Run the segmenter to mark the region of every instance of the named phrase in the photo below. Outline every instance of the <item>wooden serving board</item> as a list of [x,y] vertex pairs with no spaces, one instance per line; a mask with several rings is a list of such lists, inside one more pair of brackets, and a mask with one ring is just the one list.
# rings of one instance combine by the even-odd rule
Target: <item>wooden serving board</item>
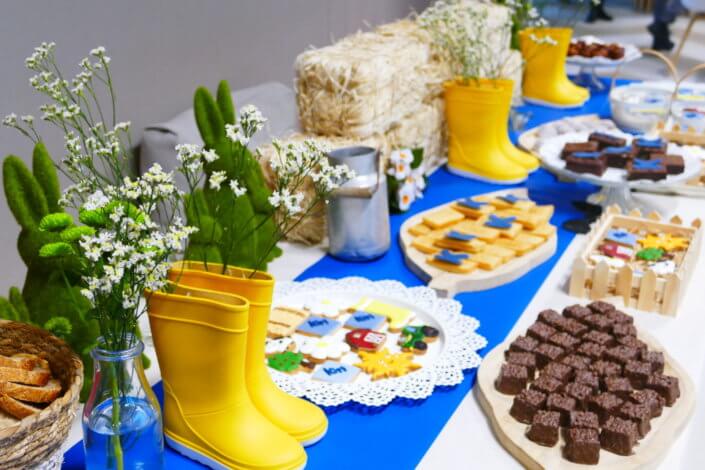
[[[453,205],[454,201],[420,213],[409,219],[400,227],[400,243],[406,264],[410,270],[437,292],[440,297],[453,297],[458,293],[485,290],[511,282],[547,260],[555,253],[557,245],[557,236],[554,235],[536,249],[522,256],[516,258],[500,266],[496,269],[489,271],[479,269],[467,274],[452,273],[435,267],[427,263],[428,254],[422,253],[410,245],[414,237],[407,232],[409,228],[422,222],[424,216],[443,207]],[[482,194],[482,196],[498,196],[511,194],[518,197],[527,198],[529,193],[524,187]]]
[[504,351],[509,348],[510,341],[498,345],[485,357],[478,371],[476,394],[499,442],[525,467],[531,469],[565,469],[572,470],[594,468],[613,470],[622,470],[656,468],[678,436],[683,430],[694,412],[695,404],[695,388],[692,381],[684,370],[665,352],[656,339],[640,331],[639,338],[647,344],[650,350],[664,351],[665,363],[665,374],[678,377],[681,395],[673,407],[664,407],[662,416],[651,420],[652,429],[635,447],[635,453],[629,457],[620,456],[604,450],[600,450],[600,460],[598,466],[589,466],[572,463],[562,457],[563,436],[555,447],[540,446],[524,436],[528,426],[515,420],[509,413],[514,397],[499,393],[495,388],[494,383],[504,359]]

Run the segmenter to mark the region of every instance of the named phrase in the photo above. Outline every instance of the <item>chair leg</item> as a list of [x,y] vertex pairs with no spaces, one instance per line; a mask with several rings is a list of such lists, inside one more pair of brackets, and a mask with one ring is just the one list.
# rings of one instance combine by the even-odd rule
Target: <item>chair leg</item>
[[690,17],[689,22],[679,43],[676,51],[674,55],[672,60],[675,67],[677,67],[679,62],[681,53],[685,43],[691,31],[694,24],[697,19],[703,18],[702,14],[698,13],[692,12]]

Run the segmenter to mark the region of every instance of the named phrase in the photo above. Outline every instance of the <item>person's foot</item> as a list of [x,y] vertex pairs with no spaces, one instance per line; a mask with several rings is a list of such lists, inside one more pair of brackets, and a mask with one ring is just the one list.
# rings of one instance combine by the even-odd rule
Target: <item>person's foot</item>
[[602,5],[598,5],[600,6],[595,7],[597,18],[598,19],[606,21],[611,21],[613,20],[612,16],[607,13],[604,9]]
[[587,16],[584,21],[587,23],[594,23],[598,18],[595,7],[591,7],[589,11]]
[[653,36],[652,49],[658,51],[669,51],[673,49],[674,43],[670,39],[670,32],[668,26],[664,23],[651,23],[647,28],[652,35]]

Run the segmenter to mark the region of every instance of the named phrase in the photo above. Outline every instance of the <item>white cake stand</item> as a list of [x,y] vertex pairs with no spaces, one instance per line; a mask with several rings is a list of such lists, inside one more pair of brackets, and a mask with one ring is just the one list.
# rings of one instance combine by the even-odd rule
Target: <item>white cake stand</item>
[[[694,146],[685,146],[669,143],[667,153],[675,155],[680,155],[684,158],[685,166],[684,172],[678,175],[668,175],[666,179],[654,182],[645,180],[627,181],[626,176],[626,170],[615,168],[608,168],[602,176],[573,172],[565,168],[566,163],[560,155],[564,145],[569,142],[583,142],[588,140],[589,132],[577,132],[564,134],[548,139],[542,144],[538,151],[544,167],[562,179],[588,182],[601,187],[601,191],[590,196],[588,202],[607,207],[616,203],[625,212],[637,208],[646,213],[661,209],[634,198],[631,190],[653,187],[666,187],[682,183],[696,176],[701,170],[701,162],[705,149]],[[634,136],[618,131],[611,131],[610,134],[624,138],[630,144]]]
[[[566,60],[566,64],[579,67],[579,72],[576,77],[576,83],[583,86],[587,86],[601,91],[607,88],[599,78],[596,73],[596,68],[614,68],[623,64],[639,59],[642,55],[641,51],[636,46],[629,44],[620,44],[624,49],[624,56],[620,59],[611,59],[603,57],[594,57],[568,56]],[[596,43],[602,44],[605,42],[594,36],[583,36],[574,39],[573,42],[583,41],[589,44]]]

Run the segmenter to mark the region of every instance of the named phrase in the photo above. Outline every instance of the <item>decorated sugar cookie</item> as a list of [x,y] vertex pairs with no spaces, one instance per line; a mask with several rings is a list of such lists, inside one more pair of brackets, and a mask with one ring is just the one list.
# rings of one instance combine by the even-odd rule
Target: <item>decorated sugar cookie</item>
[[638,243],[644,248],[660,248],[666,251],[674,251],[686,249],[690,243],[685,237],[674,236],[670,234],[663,234],[659,235],[649,234],[644,238],[639,240]]
[[654,262],[648,264],[648,267],[658,275],[667,275],[676,272],[676,265],[674,261],[670,260],[665,260],[663,261]]
[[370,375],[372,380],[377,380],[390,377],[399,377],[421,368],[421,365],[414,363],[414,354],[405,352],[399,353],[392,353],[386,348],[376,352],[367,352],[361,351],[358,353],[361,359],[360,363],[354,364],[360,369]]
[[288,351],[296,352],[297,347],[294,341],[291,337],[284,337],[275,339],[267,338],[265,342],[265,355],[267,356]]
[[275,370],[286,373],[294,373],[300,366],[303,359],[303,354],[286,351],[285,352],[277,353],[267,358],[267,363],[269,367]]
[[317,367],[312,377],[313,379],[331,383],[350,383],[359,375],[360,369],[352,365],[342,363],[333,361],[327,361]]
[[634,247],[637,243],[637,236],[626,230],[622,229],[609,229],[605,237],[605,240],[629,247]]
[[321,301],[317,301],[307,302],[304,307],[310,314],[330,318],[337,318],[341,314],[341,310],[334,302],[327,300],[323,300]]
[[430,326],[425,325],[423,326],[410,326],[403,329],[398,339],[398,343],[404,351],[412,352],[415,354],[425,354],[428,348],[428,344],[436,340],[439,335],[439,330]]
[[311,316],[301,323],[296,330],[298,332],[304,335],[322,337],[331,334],[337,330],[342,324],[341,322],[333,319],[317,316]]
[[618,269],[623,267],[626,264],[624,260],[620,258],[615,258],[607,256],[596,254],[592,254],[589,258],[593,263],[598,264],[604,261],[610,267]]
[[330,338],[307,338],[300,343],[299,350],[305,357],[316,363],[321,363],[328,359],[335,360],[340,360],[344,354],[350,352],[350,346],[344,342]]
[[385,303],[377,300],[364,297],[352,308],[385,316],[388,319],[390,331],[400,331],[404,326],[408,325],[415,315],[412,311],[406,308]]
[[471,198],[465,198],[457,201],[454,207],[456,210],[471,218],[476,218],[490,213],[494,211],[494,207],[486,202],[481,201],[477,201]]
[[606,256],[624,259],[625,260],[630,260],[634,254],[634,250],[624,245],[619,244],[615,242],[605,242],[599,248],[601,253]]
[[449,230],[443,234],[443,237],[434,241],[434,245],[439,247],[458,251],[477,252],[484,248],[486,244],[475,235],[453,230]]
[[306,311],[298,309],[286,307],[276,307],[271,310],[269,321],[268,319],[267,333],[269,337],[276,338],[284,337],[293,334],[297,327],[308,317],[308,313]]
[[358,310],[353,313],[348,319],[344,325],[346,328],[353,329],[363,329],[378,330],[386,323],[387,319],[385,316]]
[[447,227],[461,221],[466,217],[461,213],[449,207],[447,207],[435,211],[427,215],[423,219],[424,223],[434,229],[437,229]]
[[645,248],[637,252],[636,257],[641,260],[648,261],[657,261],[661,260],[664,256],[665,252],[662,248],[649,247],[651,248]]
[[517,217],[512,216],[506,217],[500,217],[496,215],[492,214],[487,218],[489,219],[485,222],[485,226],[492,228],[504,230],[511,228]]
[[471,259],[470,255],[466,253],[457,253],[444,249],[427,259],[428,263],[446,271],[457,273],[468,273],[474,270],[478,266],[474,261],[476,255]]
[[383,346],[386,341],[387,335],[384,333],[373,331],[369,329],[356,329],[346,334],[345,339],[348,344],[356,351],[377,351]]

